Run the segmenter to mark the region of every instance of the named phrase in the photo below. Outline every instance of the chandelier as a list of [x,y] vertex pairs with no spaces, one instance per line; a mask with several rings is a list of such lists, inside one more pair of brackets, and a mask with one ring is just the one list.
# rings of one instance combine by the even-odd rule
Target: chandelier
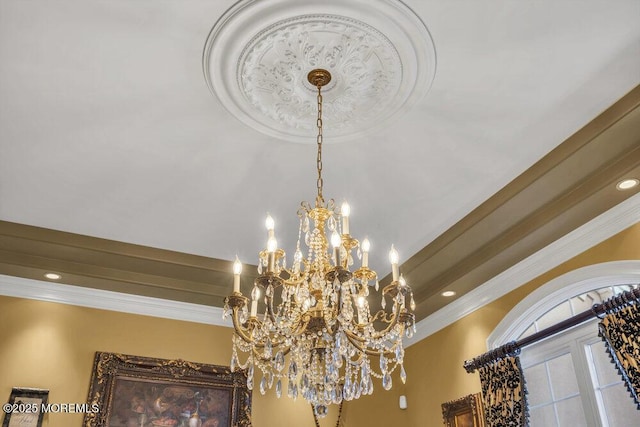
[[[350,235],[349,222],[350,207],[345,203],[338,210],[333,200],[325,201],[323,196],[322,161],[322,88],[332,79],[329,71],[317,69],[308,72],[308,80],[317,90],[317,194],[314,207],[304,201],[298,211],[299,223],[298,240],[291,265],[287,265],[284,251],[278,247],[272,216],[266,218],[267,238],[266,249],[259,253],[258,274],[249,299],[240,292],[240,277],[242,265],[237,258],[234,264],[234,280],[233,293],[225,299],[224,317],[232,316],[234,330],[231,369],[247,369],[247,388],[252,389],[259,374],[259,389],[261,394],[274,387],[277,397],[281,397],[286,379],[286,394],[294,399],[300,396],[310,402],[317,417],[326,416],[329,404],[339,404],[373,393],[373,377],[381,379],[383,388],[388,391],[392,386],[392,373],[398,369],[401,382],[405,382],[403,335],[411,337],[415,331],[415,304],[412,291],[399,273],[397,252],[393,246],[389,254],[392,270],[392,282],[380,291],[377,273],[368,267],[370,244],[366,237],[361,243]],[[239,353],[249,354],[243,364],[240,360]],[[301,242],[306,246],[305,255]]]

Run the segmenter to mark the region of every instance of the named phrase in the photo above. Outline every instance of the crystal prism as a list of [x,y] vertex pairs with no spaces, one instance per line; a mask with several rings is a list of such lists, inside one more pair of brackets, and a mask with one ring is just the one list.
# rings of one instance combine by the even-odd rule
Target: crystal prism
[[275,357],[274,362],[274,366],[278,372],[282,371],[285,362],[283,352],[279,350]]
[[234,350],[233,352],[230,365],[230,369],[233,373],[235,371],[237,366],[238,366],[237,354]]
[[384,389],[388,391],[389,390],[392,388],[392,380],[391,376],[388,372],[383,376],[382,380],[382,384]]
[[385,357],[383,353],[381,353],[380,356],[379,363],[380,369],[382,373],[386,373],[387,369],[387,362]]
[[263,376],[260,382],[260,393],[263,395],[265,395],[267,386],[267,379]]
[[253,388],[253,379],[254,369],[253,364],[250,364],[250,365],[247,372],[247,386],[249,390],[252,390]]

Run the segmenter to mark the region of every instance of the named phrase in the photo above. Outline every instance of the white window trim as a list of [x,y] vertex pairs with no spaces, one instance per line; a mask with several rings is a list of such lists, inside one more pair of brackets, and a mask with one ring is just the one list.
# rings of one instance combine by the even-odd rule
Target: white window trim
[[531,366],[567,353],[572,357],[581,399],[586,421],[589,427],[601,426],[601,418],[597,409],[598,405],[591,380],[591,374],[588,367],[587,355],[584,349],[585,345],[600,341],[598,337],[592,336],[597,329],[595,318],[577,327],[559,334],[557,338],[562,337],[562,345],[555,342],[542,342],[535,346],[529,351],[523,351],[520,357],[523,370]]
[[577,269],[564,274],[548,282],[530,294],[514,307],[502,320],[496,327],[487,339],[487,349],[496,348],[521,336],[531,325],[535,321],[549,310],[559,303],[577,295],[608,286],[615,286],[636,283],[640,283],[640,260],[622,260],[596,264]]
[[[527,296],[506,315],[489,336],[487,340],[487,348],[492,349],[519,338],[537,320],[551,309],[575,296],[601,288],[640,283],[640,260],[625,260],[596,264],[574,270],[560,276],[546,283]],[[602,408],[590,382],[594,373],[585,371],[590,369],[584,345],[598,340],[593,335],[593,328],[597,322],[596,317],[581,325],[561,333],[558,337],[564,336],[565,344],[540,342],[528,350],[524,349],[520,359],[524,369],[568,348],[574,361],[587,427],[608,427],[608,423],[599,413]]]

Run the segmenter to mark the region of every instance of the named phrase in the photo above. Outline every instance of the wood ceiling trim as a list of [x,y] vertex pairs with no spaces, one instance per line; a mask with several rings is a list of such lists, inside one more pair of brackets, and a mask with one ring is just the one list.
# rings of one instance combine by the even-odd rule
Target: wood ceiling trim
[[225,289],[206,282],[196,281],[183,278],[168,277],[156,274],[143,273],[70,261],[0,250],[0,256],[4,263],[27,267],[31,267],[60,273],[66,275],[70,273],[87,277],[93,277],[97,279],[111,280],[124,283],[178,290],[195,294],[210,295],[215,289]]
[[621,177],[640,173],[640,85],[575,134],[404,264],[402,268],[417,297],[418,305],[417,317],[421,319],[450,302],[439,296],[440,290],[452,288],[460,295],[474,288],[636,193],[638,189],[625,192],[616,191],[614,185]]
[[[44,281],[43,274],[50,271],[62,274],[64,283],[92,288],[200,304],[221,306],[224,298],[228,294],[232,262],[193,255],[68,233],[4,221],[0,221],[0,273]],[[243,283],[254,278],[245,275]]]
[[570,158],[573,154],[605,132],[640,106],[640,86],[638,86],[570,137],[478,207],[408,260],[403,265],[403,270],[410,271],[425,260],[429,258],[487,217],[499,210],[511,199],[533,185],[556,168],[561,168],[563,162]]
[[77,248],[83,251],[92,251],[106,255],[124,256],[131,259],[154,261],[188,267],[202,268],[208,270],[231,271],[231,262],[218,259],[138,245],[61,231],[9,222],[0,220],[0,235],[18,237],[24,240],[31,240],[35,242],[49,242],[69,248]]
[[[414,276],[419,277],[422,282],[415,296],[420,300],[442,289],[458,278],[490,260],[532,234],[538,234],[538,244],[532,246],[522,254],[527,256],[549,244],[568,232],[585,223],[629,197],[637,193],[639,188],[626,192],[619,192],[614,189],[615,182],[627,174],[638,174],[638,165],[640,161],[640,144],[632,150],[622,154],[610,161],[605,166],[595,170],[578,183],[558,195],[550,202],[535,209],[535,203],[529,203],[533,211],[501,232],[498,228],[481,230],[477,235],[465,239],[465,234],[472,234],[473,228],[431,258],[405,273],[415,288]],[[556,220],[562,219],[563,227],[552,233],[544,233],[544,226]],[[510,219],[502,218],[504,224],[511,224]],[[522,260],[517,257],[515,262]]]
[[[628,198],[622,196],[614,189],[604,188],[551,220],[544,223],[534,233],[530,233],[514,243],[506,250],[498,251],[492,256],[481,259],[474,259],[466,260],[470,265],[460,264],[460,271],[450,271],[450,276],[444,276],[431,282],[434,290],[419,301],[416,312],[417,318],[422,319],[438,310],[451,301],[439,295],[444,288],[456,290],[457,294],[461,296],[487,282],[494,277],[552,243],[575,229],[575,223],[585,223],[601,214],[602,206],[614,206]],[[640,166],[633,170],[640,175]],[[489,244],[485,251],[494,251]],[[482,250],[477,252],[482,255]]]
[[[221,307],[223,303],[224,298],[216,295],[194,294],[175,289],[162,288],[154,285],[126,282],[120,282],[111,278],[106,278],[96,277],[79,274],[65,273],[63,277],[64,283],[66,285],[78,286],[84,288],[114,292],[125,294],[157,298],[167,300],[191,303],[209,306]],[[40,281],[44,280],[42,275],[50,270],[0,262],[0,271],[5,275],[31,279]],[[53,281],[49,281],[52,287],[58,286]]]

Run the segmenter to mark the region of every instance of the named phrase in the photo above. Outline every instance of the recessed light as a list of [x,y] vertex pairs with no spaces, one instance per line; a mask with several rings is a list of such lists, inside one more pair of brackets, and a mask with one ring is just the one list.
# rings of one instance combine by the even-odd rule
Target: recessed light
[[441,295],[445,297],[451,297],[457,294],[453,291],[443,291]]
[[638,179],[632,178],[630,179],[625,179],[620,181],[616,184],[616,188],[621,191],[630,189],[636,187],[640,182]]
[[54,273],[47,273],[46,272],[45,277],[52,280],[59,280],[61,277],[61,275]]

